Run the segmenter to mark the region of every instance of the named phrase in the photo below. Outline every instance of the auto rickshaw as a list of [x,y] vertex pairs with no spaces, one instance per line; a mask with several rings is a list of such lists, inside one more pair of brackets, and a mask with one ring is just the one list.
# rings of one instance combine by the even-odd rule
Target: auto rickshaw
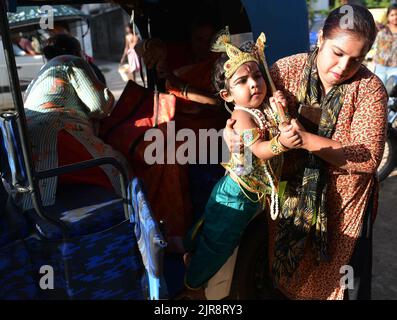
[[[142,181],[138,178],[128,181],[126,173],[114,158],[101,158],[43,171],[36,171],[32,159],[21,91],[10,37],[6,12],[18,5],[44,5],[55,1],[27,0],[21,1],[1,0],[0,26],[13,100],[13,108],[0,113],[1,141],[1,175],[3,180],[0,221],[0,299],[173,299],[183,287],[184,266],[181,255],[167,253],[167,238],[163,230],[163,225],[155,217],[148,202]],[[232,32],[244,38],[257,36],[264,29],[271,45],[267,57],[270,64],[279,58],[295,53],[307,51],[309,45],[308,40],[306,1],[217,0],[212,2],[219,10],[222,24],[230,26]],[[245,231],[239,246],[222,269],[209,281],[206,291],[207,299],[267,299],[276,297],[268,275],[267,260],[266,220],[264,212],[258,212]],[[130,14],[132,9],[137,13],[135,22],[144,38],[184,37],[183,32],[179,35],[172,31],[184,29],[177,26],[179,17],[187,12],[191,1],[113,0]],[[122,198],[97,187],[77,185],[58,192],[55,206],[46,207],[42,205],[38,181],[52,176],[102,165],[112,165],[120,172]],[[205,204],[205,196],[220,176],[218,165],[207,165],[204,171],[213,172],[213,176],[202,176],[203,168],[193,169],[195,180],[191,183],[193,201],[200,206]],[[154,70],[147,70],[147,87],[141,90],[157,95],[151,108],[157,111],[160,92],[164,89]],[[18,204],[18,195],[28,193],[34,204],[34,210],[23,212]],[[62,0],[55,3],[66,4],[100,3],[101,1]],[[94,207],[76,220],[76,214],[88,207]],[[140,133],[136,142],[144,137]]]

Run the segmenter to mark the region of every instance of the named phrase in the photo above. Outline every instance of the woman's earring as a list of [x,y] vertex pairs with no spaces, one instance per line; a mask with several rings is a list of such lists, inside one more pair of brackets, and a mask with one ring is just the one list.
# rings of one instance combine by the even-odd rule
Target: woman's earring
[[226,101],[224,101],[224,105],[227,111],[228,111],[231,115],[233,111],[230,109]]

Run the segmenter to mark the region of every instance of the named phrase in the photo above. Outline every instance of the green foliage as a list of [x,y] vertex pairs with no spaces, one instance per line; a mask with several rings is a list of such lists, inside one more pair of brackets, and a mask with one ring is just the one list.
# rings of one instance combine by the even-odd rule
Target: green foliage
[[310,25],[312,21],[314,16],[314,10],[312,8],[311,4],[311,0],[306,0],[308,10],[309,18],[308,16],[309,22]]
[[325,10],[315,11],[313,9],[312,4],[317,2],[317,0],[306,0],[309,16],[309,27],[312,24],[314,16],[317,12],[317,14],[326,15],[329,13],[329,10]]
[[365,5],[369,8],[385,8],[390,6],[391,2],[391,0],[365,0]]
[[[361,0],[361,3],[365,5],[368,8],[385,8],[391,5],[391,0]],[[333,9],[338,7],[341,6],[341,1],[339,0],[330,0],[330,8]]]
[[[313,18],[315,13],[320,13],[326,15],[332,10],[342,5],[341,0],[330,0],[329,3],[329,10],[315,11],[312,8],[312,3],[318,1],[316,0],[306,0],[309,13],[309,19],[311,22]],[[392,1],[393,0],[361,0],[362,4],[363,4],[368,8],[386,8],[390,6]]]

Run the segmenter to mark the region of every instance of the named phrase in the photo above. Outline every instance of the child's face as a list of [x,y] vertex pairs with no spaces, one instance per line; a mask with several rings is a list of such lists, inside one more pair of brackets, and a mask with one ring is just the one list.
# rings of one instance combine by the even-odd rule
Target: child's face
[[229,93],[221,94],[222,98],[228,102],[233,102],[234,104],[251,108],[257,108],[262,104],[267,92],[267,87],[264,79],[257,63],[253,62],[247,62],[238,68],[237,70],[229,80]]

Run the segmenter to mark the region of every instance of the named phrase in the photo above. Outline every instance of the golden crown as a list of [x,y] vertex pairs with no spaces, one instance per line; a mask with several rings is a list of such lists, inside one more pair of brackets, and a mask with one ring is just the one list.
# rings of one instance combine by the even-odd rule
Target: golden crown
[[241,65],[247,62],[265,63],[264,49],[266,41],[266,38],[263,32],[260,35],[257,40],[255,45],[252,48],[250,52],[246,52],[241,50],[235,46],[231,42],[231,38],[228,27],[224,27],[226,28],[222,30],[217,34],[216,39],[212,47],[212,51],[219,52],[225,52],[229,58],[224,64],[225,76],[228,80],[232,76]]
[[225,42],[226,52],[229,58],[224,64],[225,76],[228,79],[233,75],[240,66],[247,62],[251,62],[251,61],[255,62],[259,64],[259,61],[255,52],[243,52],[233,45]]

